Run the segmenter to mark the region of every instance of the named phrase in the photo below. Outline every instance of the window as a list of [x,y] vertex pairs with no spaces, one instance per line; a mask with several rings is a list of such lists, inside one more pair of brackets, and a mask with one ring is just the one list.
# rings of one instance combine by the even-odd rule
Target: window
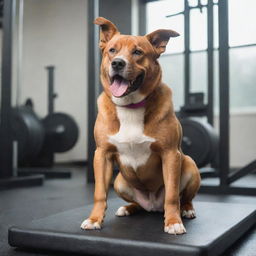
[[169,18],[167,18],[168,15],[178,13],[184,11],[184,0],[175,0],[175,4],[171,4],[169,0],[165,0],[161,1],[148,2],[146,10],[147,14],[147,33],[151,32],[158,29],[171,29],[177,31],[181,35],[170,42],[167,46],[165,54],[184,52],[184,17],[182,14]]
[[202,12],[201,13],[199,9],[192,9],[190,12],[190,47],[191,51],[200,50],[206,50],[207,48],[207,12],[206,8],[202,8]]
[[[229,8],[229,18],[230,72],[230,104],[231,110],[244,110],[250,108],[256,109],[256,87],[255,83],[256,79],[256,35],[255,31],[256,17],[255,13],[256,7],[256,0],[228,0]],[[151,32],[157,29],[163,28],[176,30],[181,36],[171,40],[167,47],[166,51],[160,59],[163,70],[163,80],[174,89],[174,100],[177,111],[183,103],[184,93],[184,17],[183,13],[184,9],[184,0],[177,0],[173,1],[167,0],[161,1],[154,1],[147,4],[147,33]],[[201,10],[196,8],[190,10],[190,92],[204,92],[207,98],[207,8],[202,6]],[[213,15],[214,40],[213,44],[215,49],[214,56],[214,91],[218,92],[218,7],[216,4],[219,0],[214,0]],[[195,7],[201,2],[202,5],[208,4],[208,0],[188,0],[189,7]],[[215,108],[218,108],[217,101],[219,97],[215,97]]]
[[256,42],[256,27],[255,29],[256,21],[255,11],[256,9],[256,1],[254,0],[245,0],[247,1],[239,0],[230,0],[232,1],[228,1],[229,5],[229,44],[232,48],[232,46],[236,46],[250,44],[255,44]]

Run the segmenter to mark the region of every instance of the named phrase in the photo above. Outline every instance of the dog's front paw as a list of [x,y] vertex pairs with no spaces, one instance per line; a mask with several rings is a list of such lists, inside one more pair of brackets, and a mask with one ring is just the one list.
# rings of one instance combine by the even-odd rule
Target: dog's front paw
[[181,216],[184,218],[191,219],[196,218],[196,213],[193,207],[192,202],[188,203],[181,205]]
[[183,224],[181,223],[173,223],[175,224],[170,224],[164,227],[164,231],[167,233],[177,235],[186,233],[186,230]]
[[93,221],[93,220],[89,218],[85,220],[84,220],[81,225],[81,229],[89,230],[100,229],[101,229],[101,223],[98,221]]
[[190,209],[192,210],[186,210],[188,211],[184,210],[182,212],[182,217],[189,219],[191,219],[196,218],[196,214],[194,209]]
[[120,217],[123,216],[129,216],[130,214],[130,213],[127,209],[127,207],[123,206],[121,207],[116,211],[115,215]]

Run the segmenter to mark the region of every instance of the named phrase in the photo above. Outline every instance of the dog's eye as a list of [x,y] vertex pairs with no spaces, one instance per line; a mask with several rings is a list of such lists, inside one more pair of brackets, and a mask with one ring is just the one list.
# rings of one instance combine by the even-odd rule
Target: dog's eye
[[136,55],[140,56],[141,55],[144,53],[140,50],[134,50],[133,54]]
[[115,53],[116,50],[114,48],[110,48],[109,51],[111,53]]

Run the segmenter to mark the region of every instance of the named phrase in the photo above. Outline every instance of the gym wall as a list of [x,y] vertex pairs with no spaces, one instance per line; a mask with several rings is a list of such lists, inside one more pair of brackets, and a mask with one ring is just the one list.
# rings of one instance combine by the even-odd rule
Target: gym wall
[[55,102],[55,111],[65,112],[73,116],[79,125],[80,131],[79,141],[73,149],[66,153],[56,154],[56,161],[85,160],[87,157],[87,40],[87,0],[78,0],[74,1],[64,0],[24,0],[23,58],[22,69],[22,85],[20,99],[22,104],[28,97],[32,98],[35,104],[35,111],[43,118],[47,112],[47,74],[44,66],[51,65],[56,66],[55,75],[55,90],[58,96]]

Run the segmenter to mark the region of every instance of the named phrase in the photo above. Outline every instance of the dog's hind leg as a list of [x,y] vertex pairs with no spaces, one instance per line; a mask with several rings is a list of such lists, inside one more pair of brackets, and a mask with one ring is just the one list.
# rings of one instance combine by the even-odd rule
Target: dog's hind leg
[[192,202],[192,200],[195,196],[200,186],[200,180],[201,180],[199,171],[194,161],[188,156],[184,156],[183,164],[182,167],[181,190],[181,202],[180,206],[181,210],[181,215],[182,217],[191,219],[196,217],[196,215]]
[[117,210],[116,215],[117,216],[127,216],[133,214],[142,209],[142,208],[139,204],[134,201],[134,191],[125,180],[122,175],[123,174],[119,173],[116,178],[114,184],[114,188],[117,194],[126,201],[129,202],[130,202],[130,204],[123,206],[122,206]]

